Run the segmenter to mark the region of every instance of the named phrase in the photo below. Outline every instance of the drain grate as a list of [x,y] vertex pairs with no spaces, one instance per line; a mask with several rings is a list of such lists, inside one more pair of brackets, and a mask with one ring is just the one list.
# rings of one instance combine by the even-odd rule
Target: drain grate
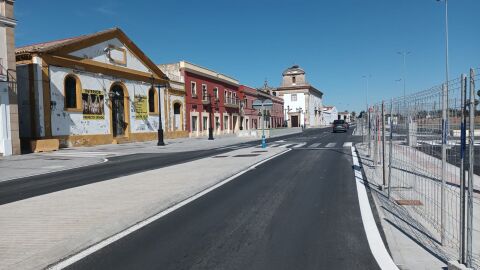
[[406,206],[410,205],[417,206],[423,205],[420,200],[395,200],[398,205],[408,205]]
[[250,157],[259,156],[259,154],[242,154],[233,156],[234,157]]

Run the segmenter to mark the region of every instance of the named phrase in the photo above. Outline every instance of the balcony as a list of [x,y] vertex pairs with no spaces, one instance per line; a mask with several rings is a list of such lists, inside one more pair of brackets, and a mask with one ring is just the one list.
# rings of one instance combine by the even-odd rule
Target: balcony
[[240,106],[241,101],[237,98],[225,98],[224,106],[226,107],[235,108],[239,108]]
[[211,98],[211,97],[207,95],[203,95],[205,96],[202,96],[202,103],[203,105],[207,105],[210,104]]

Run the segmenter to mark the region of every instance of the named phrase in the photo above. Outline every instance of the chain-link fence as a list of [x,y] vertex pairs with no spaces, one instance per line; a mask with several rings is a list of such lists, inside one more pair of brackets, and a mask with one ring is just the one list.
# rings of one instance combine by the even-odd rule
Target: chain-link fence
[[473,268],[480,268],[480,229],[480,217],[479,213],[480,195],[480,115],[476,109],[478,98],[475,85],[480,85],[478,75],[479,69],[472,69],[469,74],[430,89],[407,96],[381,102],[370,107],[368,112],[359,122],[365,144],[368,146],[368,153],[376,166],[383,166],[382,174],[384,189],[389,199],[407,209],[422,226],[421,230],[441,247],[444,259],[457,260]]

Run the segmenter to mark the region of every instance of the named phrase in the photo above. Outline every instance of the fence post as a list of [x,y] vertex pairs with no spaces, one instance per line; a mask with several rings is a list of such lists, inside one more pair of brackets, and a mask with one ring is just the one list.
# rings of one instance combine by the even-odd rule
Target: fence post
[[447,172],[446,161],[447,132],[447,121],[448,123],[447,114],[447,110],[448,102],[447,104],[448,96],[448,88],[446,84],[443,84],[442,87],[442,170],[441,177],[442,181],[441,186],[441,207],[440,212],[441,224],[441,228],[440,232],[441,236],[441,244],[445,246],[445,231],[446,221],[445,210],[446,200],[445,196],[446,188],[446,170]]
[[393,99],[391,100],[390,111],[390,117],[389,124],[390,128],[389,141],[389,162],[388,181],[388,198],[390,199],[391,188],[392,170],[392,159],[393,155],[392,151],[393,145],[392,138],[393,140]]
[[385,138],[386,140],[385,131],[386,131],[385,124],[385,104],[383,100],[382,102],[382,157],[383,175],[383,190],[386,186],[386,164],[385,160],[386,158],[385,149]]
[[475,119],[476,104],[475,103],[475,77],[474,70],[470,68],[470,90],[469,113],[469,138],[470,136],[469,145],[469,159],[468,192],[467,217],[466,258],[466,263],[467,267],[472,267],[472,253],[473,213],[473,196],[474,160],[474,141]]
[[368,125],[368,139],[369,157],[373,156],[372,155],[372,149],[371,132],[371,114],[370,109],[371,108],[367,107]]
[[461,123],[460,127],[461,135],[460,160],[460,211],[459,226],[460,230],[459,257],[459,262],[464,265],[465,261],[465,160],[466,138],[466,112],[465,114],[466,104],[467,78],[465,74],[461,74],[461,117],[460,119]]

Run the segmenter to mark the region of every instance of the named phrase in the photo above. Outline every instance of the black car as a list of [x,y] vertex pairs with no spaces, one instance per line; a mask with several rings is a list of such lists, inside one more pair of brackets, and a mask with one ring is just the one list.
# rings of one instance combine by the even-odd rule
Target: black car
[[345,120],[334,120],[333,125],[332,123],[333,132],[336,133],[338,131],[348,132],[347,131],[349,127],[348,124]]

